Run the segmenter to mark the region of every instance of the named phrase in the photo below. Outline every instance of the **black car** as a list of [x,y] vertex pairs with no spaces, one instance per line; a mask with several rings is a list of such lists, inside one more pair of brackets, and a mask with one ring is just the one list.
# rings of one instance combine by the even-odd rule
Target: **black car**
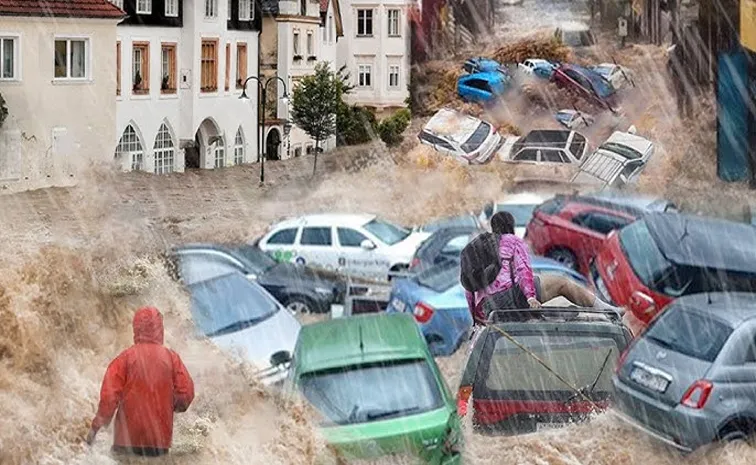
[[482,229],[473,225],[466,226],[458,226],[439,229],[426,239],[417,250],[410,264],[409,271],[413,273],[421,271],[429,267],[443,263],[450,260],[454,261],[458,261],[462,250],[467,244],[471,235],[479,233]]
[[[621,353],[631,341],[631,333],[622,325],[619,314],[593,309],[544,307],[538,310],[508,310],[491,312],[487,326],[475,335],[471,353],[461,379],[457,399],[459,413],[465,416],[470,396],[473,404],[473,426],[478,432],[506,434],[523,434],[587,419],[590,414],[608,408],[613,393],[611,379]],[[543,367],[541,360],[550,368]]]
[[178,247],[171,251],[170,256],[173,260],[178,277],[188,285],[194,282],[205,280],[234,271],[239,271],[262,286],[280,302],[295,313],[329,313],[333,304],[343,304],[347,285],[335,275],[331,276],[313,270],[304,266],[287,263],[278,263],[257,247],[248,245],[232,248],[209,244],[197,244]]

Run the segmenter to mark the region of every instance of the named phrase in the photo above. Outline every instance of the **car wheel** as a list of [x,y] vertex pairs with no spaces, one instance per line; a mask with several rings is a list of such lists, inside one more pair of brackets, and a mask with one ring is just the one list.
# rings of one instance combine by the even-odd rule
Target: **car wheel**
[[746,421],[738,421],[729,424],[718,433],[718,439],[722,442],[728,443],[729,442],[746,442],[754,430],[753,425]]
[[297,315],[301,315],[306,314],[315,313],[315,308],[312,302],[308,298],[297,296],[295,296],[288,299],[285,306],[292,314]]
[[545,256],[558,262],[567,267],[577,271],[578,267],[577,259],[575,255],[571,250],[564,248],[556,248],[549,251]]

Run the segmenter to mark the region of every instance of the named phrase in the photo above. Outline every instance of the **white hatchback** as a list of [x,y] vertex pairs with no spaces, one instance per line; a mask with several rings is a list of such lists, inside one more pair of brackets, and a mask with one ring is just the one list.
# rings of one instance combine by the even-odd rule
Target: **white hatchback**
[[421,143],[431,146],[438,152],[449,155],[466,164],[484,164],[489,162],[502,143],[502,137],[490,123],[450,109],[440,109],[424,127],[418,136]]
[[423,232],[414,232],[380,219],[374,215],[360,214],[313,214],[286,220],[276,224],[258,242],[259,248],[270,254],[278,261],[312,265],[353,275],[384,280],[389,278],[390,274],[401,272],[407,268],[417,248],[431,234]]

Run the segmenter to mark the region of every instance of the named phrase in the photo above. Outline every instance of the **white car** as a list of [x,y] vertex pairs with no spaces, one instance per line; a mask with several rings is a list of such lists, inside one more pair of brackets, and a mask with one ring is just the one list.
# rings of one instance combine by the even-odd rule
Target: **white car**
[[507,137],[501,148],[497,153],[499,160],[512,163],[537,163],[580,164],[588,150],[588,140],[582,135],[574,131],[564,130],[535,130],[522,137]]
[[437,151],[454,157],[461,162],[469,164],[483,164],[488,162],[502,143],[502,137],[490,123],[450,109],[441,109],[427,123],[418,136],[421,143],[431,146]]
[[353,275],[384,280],[390,278],[390,274],[401,272],[407,268],[417,248],[431,234],[423,232],[414,232],[380,219],[374,215],[362,214],[313,214],[283,221],[275,225],[258,242],[259,248],[270,254],[278,261],[312,265]]
[[496,202],[488,204],[481,215],[481,221],[489,222],[491,217],[496,213],[502,211],[507,211],[513,215],[515,219],[515,233],[519,238],[524,238],[527,225],[530,221],[535,208],[553,197],[553,195],[530,192],[521,192],[523,193],[509,194]]
[[628,132],[616,131],[592,154],[585,160],[580,169],[571,180],[572,183],[577,184],[594,186],[600,189],[616,189],[635,182],[654,152],[655,148],[653,142],[634,134],[634,127]]
[[592,125],[595,121],[594,116],[575,110],[565,109],[557,112],[555,116],[556,120],[565,127],[572,130]]
[[632,82],[632,73],[629,69],[613,63],[604,63],[591,67],[592,70],[599,74],[611,83],[615,89],[619,89],[627,82]]
[[525,59],[522,63],[518,63],[518,70],[519,70],[528,75],[537,75],[544,78],[550,77],[551,73],[555,69],[555,65],[547,60],[543,59]]

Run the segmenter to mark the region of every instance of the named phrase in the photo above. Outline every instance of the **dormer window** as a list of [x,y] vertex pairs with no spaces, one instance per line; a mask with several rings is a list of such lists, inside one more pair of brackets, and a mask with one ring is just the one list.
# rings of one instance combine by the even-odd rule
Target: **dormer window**
[[138,14],[151,14],[152,12],[152,0],[137,0],[137,5],[136,10]]

